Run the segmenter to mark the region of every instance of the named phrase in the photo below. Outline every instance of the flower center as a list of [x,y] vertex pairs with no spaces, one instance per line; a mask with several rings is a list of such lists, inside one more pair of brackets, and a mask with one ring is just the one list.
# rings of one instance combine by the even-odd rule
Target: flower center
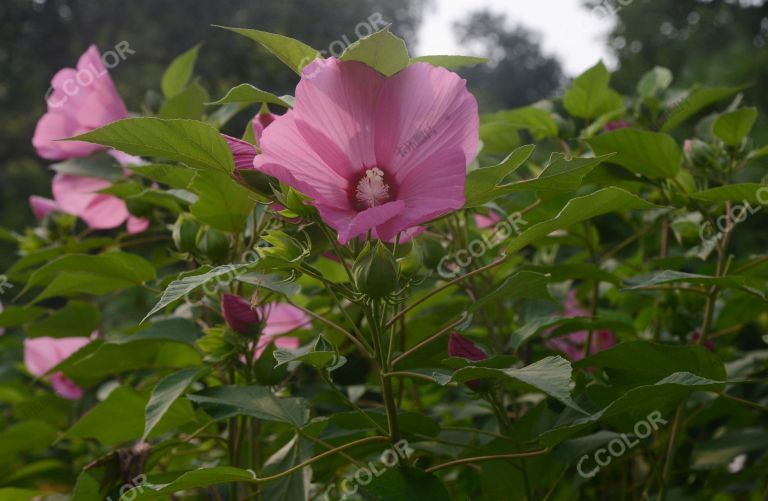
[[373,167],[366,170],[364,175],[358,182],[355,189],[355,199],[359,206],[364,209],[371,208],[382,205],[391,198],[390,187],[384,180],[384,172],[377,167]]

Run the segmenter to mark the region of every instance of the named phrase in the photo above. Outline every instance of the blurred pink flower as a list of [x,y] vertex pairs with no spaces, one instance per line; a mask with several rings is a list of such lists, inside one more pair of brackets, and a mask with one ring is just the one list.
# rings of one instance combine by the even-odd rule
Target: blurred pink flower
[[[235,170],[248,169],[253,169],[253,163],[254,159],[258,153],[258,149],[252,144],[246,141],[230,136],[223,134],[233,154],[235,165]],[[279,116],[271,113],[258,113],[251,121],[255,142],[258,144],[265,128],[273,122]]]
[[39,221],[45,218],[46,215],[52,212],[61,211],[56,201],[35,195],[31,195],[29,199],[30,206],[36,219]]
[[[49,337],[39,337],[24,339],[24,363],[29,373],[36,377],[42,377],[51,369],[80,349],[92,340],[86,337],[55,338]],[[83,390],[61,372],[56,372],[50,376],[51,385],[56,393],[64,399],[75,400],[82,398]]]
[[604,129],[606,132],[610,132],[616,130],[630,127],[630,125],[627,121],[623,120],[617,120],[615,121],[610,121],[605,124]]
[[[552,338],[546,340],[545,345],[552,350],[559,351],[572,361],[576,361],[584,358],[584,346],[588,338],[588,331],[577,331],[565,335]],[[575,290],[570,290],[563,302],[563,316],[570,317],[590,317],[592,313],[581,307],[576,296]],[[593,354],[611,347],[616,343],[615,336],[610,330],[602,329],[593,332],[590,354]]]
[[98,128],[129,116],[127,109],[101,59],[99,51],[95,45],[91,45],[79,59],[76,68],[65,68],[56,73],[51,82],[51,91],[47,98],[48,110],[38,122],[33,137],[33,144],[40,156],[50,160],[59,160],[87,156],[104,148],[101,146],[84,142],[60,141],[55,140],[72,137]]
[[481,229],[486,229],[492,227],[501,220],[501,216],[495,212],[491,211],[487,214],[489,215],[477,214],[474,215],[474,220],[477,227]]
[[262,153],[253,159],[254,168],[276,178],[312,198],[324,221],[336,230],[342,244],[373,229],[382,240],[392,240],[398,233],[463,206],[467,164],[476,156],[479,142],[479,120],[476,99],[466,90],[466,82],[453,72],[424,63],[413,64],[388,78],[362,63],[329,58],[316,60],[306,66],[296,90],[295,108],[275,120],[264,132],[260,142]]
[[[473,361],[480,361],[488,358],[487,354],[477,347],[474,342],[462,336],[455,332],[452,332],[449,338],[448,347],[448,354],[452,357],[458,357]],[[467,386],[474,390],[478,389],[480,384],[480,380],[471,380],[466,382]]]

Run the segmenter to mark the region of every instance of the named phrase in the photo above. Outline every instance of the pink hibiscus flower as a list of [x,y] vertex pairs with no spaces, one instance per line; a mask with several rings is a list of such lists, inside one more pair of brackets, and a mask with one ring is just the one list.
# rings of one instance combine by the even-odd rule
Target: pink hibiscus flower
[[[235,170],[248,169],[252,169],[254,159],[258,153],[257,148],[252,144],[246,141],[227,135],[223,135],[231,150],[234,158],[235,166]],[[255,141],[259,144],[263,131],[279,116],[268,112],[264,113],[260,112],[252,119],[251,124]]]
[[[36,377],[42,377],[51,369],[90,342],[90,338],[84,337],[56,338],[48,337],[39,337],[37,338],[29,338],[24,340],[24,362],[29,373]],[[56,372],[50,376],[51,385],[56,393],[63,398],[70,400],[77,400],[82,398],[83,390],[61,372]]]
[[292,305],[284,303],[272,303],[255,308],[246,300],[238,296],[230,294],[224,294],[221,303],[222,313],[228,326],[233,330],[243,335],[249,335],[252,327],[257,328],[264,318],[264,322],[254,357],[259,358],[270,342],[274,341],[277,347],[293,349],[298,348],[301,342],[297,337],[282,336],[285,334],[309,324],[311,319],[300,309]]
[[[101,146],[85,142],[61,141],[56,140],[72,137],[98,128],[120,119],[128,118],[128,111],[103,63],[96,45],[91,45],[78,60],[77,68],[65,68],[56,73],[51,82],[51,91],[47,99],[48,110],[38,122],[33,137],[33,144],[40,156],[50,160],[59,160],[87,156],[105,148]],[[125,155],[115,151],[116,158],[120,161]]]
[[[448,352],[449,356],[463,358],[472,361],[481,361],[488,358],[487,354],[476,346],[474,342],[462,336],[455,332],[452,332],[449,339],[448,346]],[[476,391],[480,386],[480,380],[471,380],[466,382],[467,386]]]
[[[566,335],[548,339],[544,344],[550,349],[562,352],[566,357],[572,361],[577,361],[584,358],[584,346],[588,338],[588,331],[577,331]],[[590,355],[612,347],[616,342],[615,335],[609,330],[604,329],[594,331],[590,351]],[[570,290],[563,303],[563,315],[567,317],[590,317],[591,313],[582,307],[579,303],[574,290]]]
[[305,67],[296,91],[295,108],[275,120],[264,132],[260,142],[262,153],[254,158],[253,167],[276,178],[312,198],[324,221],[336,230],[341,244],[373,229],[382,240],[392,240],[398,233],[463,206],[467,164],[476,156],[479,142],[479,119],[476,99],[466,90],[466,82],[453,72],[424,63],[416,63],[388,78],[361,62],[317,59]]

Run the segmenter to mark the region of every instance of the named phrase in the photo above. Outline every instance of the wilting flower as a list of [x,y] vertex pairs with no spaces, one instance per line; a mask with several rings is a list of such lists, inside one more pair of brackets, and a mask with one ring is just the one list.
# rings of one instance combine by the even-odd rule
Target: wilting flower
[[466,88],[466,82],[453,72],[424,63],[416,63],[388,78],[361,62],[317,59],[305,67],[297,89],[294,109],[279,117],[265,130],[260,142],[262,153],[254,158],[253,167],[278,179],[310,197],[324,221],[336,230],[342,244],[373,229],[381,240],[391,240],[400,232],[463,206],[467,164],[477,155],[479,120],[476,101]]
[[[57,141],[57,140],[76,136],[129,116],[127,109],[101,59],[99,51],[95,45],[91,45],[79,59],[77,68],[65,68],[56,73],[51,82],[51,92],[47,100],[48,110],[38,122],[33,137],[33,144],[40,156],[50,160],[57,160],[87,156],[104,148],[95,144],[77,141]],[[111,153],[120,161],[126,160],[126,155],[112,150]]]
[[309,317],[300,309],[292,305],[284,303],[271,303],[258,307],[254,307],[246,300],[238,296],[230,294],[224,294],[221,303],[222,313],[228,326],[233,330],[245,336],[256,332],[263,320],[263,325],[254,357],[259,357],[272,340],[278,348],[297,348],[300,344],[299,338],[293,337],[286,337],[282,335],[307,325],[310,321]]
[[[51,369],[90,342],[90,338],[84,337],[56,338],[48,337],[39,337],[37,338],[29,338],[24,340],[24,362],[29,373],[37,377],[42,377]],[[61,372],[56,372],[50,376],[50,382],[55,392],[64,399],[75,400],[82,398],[83,390]]]
[[[448,347],[448,352],[449,356],[463,358],[472,361],[480,361],[488,358],[487,354],[477,347],[475,343],[455,332],[452,332],[449,338]],[[479,388],[480,380],[471,380],[466,382],[467,386],[474,390]]]
[[[569,334],[548,339],[545,344],[550,349],[562,352],[565,355],[572,361],[576,361],[584,358],[584,346],[588,339],[589,335],[588,331],[577,331]],[[614,334],[610,330],[604,329],[593,331],[590,352],[592,354],[612,347],[616,342]],[[563,316],[570,317],[580,317],[584,316],[589,317],[591,313],[582,307],[579,303],[574,290],[570,290],[566,298],[563,303]]]

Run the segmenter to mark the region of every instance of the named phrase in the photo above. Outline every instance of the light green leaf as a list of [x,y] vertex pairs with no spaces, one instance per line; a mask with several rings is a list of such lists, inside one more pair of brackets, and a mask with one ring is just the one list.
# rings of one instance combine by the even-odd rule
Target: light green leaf
[[209,125],[198,121],[182,119],[173,119],[167,120],[147,117],[120,120],[71,139],[109,146],[133,155],[160,157],[185,163],[190,166],[206,170],[220,171],[229,174],[234,170],[234,161],[230,150],[226,142],[216,129]]
[[673,178],[678,174],[683,155],[681,150],[673,138],[666,134],[626,128],[628,129],[621,129],[594,137],[587,140],[597,156],[614,152],[618,154],[609,161],[636,173],[652,178]]
[[201,268],[181,278],[170,283],[164,292],[160,300],[144,318],[142,322],[147,320],[151,316],[175,301],[183,297],[212,280],[229,275],[233,277],[244,271],[244,270],[253,265],[252,263],[242,263],[219,266],[213,269]]
[[265,103],[278,105],[287,108],[291,108],[293,104],[293,96],[285,96],[279,97],[269,92],[261,90],[250,84],[245,83],[237,86],[229,90],[225,96],[218,100],[208,104],[217,105],[235,103],[244,105]]
[[168,411],[176,400],[186,391],[188,387],[208,371],[203,368],[189,368],[171,374],[160,380],[153,390],[145,409],[145,425],[142,440],[146,440],[150,433]]
[[145,165],[134,165],[128,166],[132,171],[146,178],[169,186],[176,189],[185,190],[189,187],[196,173],[195,170],[176,165],[166,164],[147,164]]
[[721,114],[715,121],[712,127],[712,133],[729,145],[734,146],[740,145],[742,141],[749,133],[757,119],[758,113],[756,108],[752,107],[750,108],[743,108],[733,111]]
[[688,94],[671,105],[671,109],[666,114],[662,116],[663,121],[662,132],[666,132],[676,128],[701,111],[715,103],[721,100],[729,97],[746,88],[746,86],[739,86],[735,87],[696,87],[690,90]]
[[161,88],[166,99],[174,97],[183,91],[187,85],[191,77],[201,44],[198,44],[176,57],[166,70],[163,75],[161,82]]
[[530,131],[535,138],[539,140],[547,137],[557,137],[559,129],[558,125],[550,112],[533,106],[526,107],[509,110],[504,110],[494,113],[481,116],[482,123],[488,123],[501,122],[509,124],[519,129],[525,129]]
[[307,64],[320,57],[320,53],[311,47],[297,40],[282,35],[256,30],[218,26],[249,38],[260,44],[267,50],[274,55],[295,72],[300,75],[302,70]]
[[572,399],[570,393],[570,388],[572,368],[568,361],[559,356],[550,356],[522,368],[511,368],[501,369],[485,367],[470,366],[457,370],[446,383],[452,381],[463,383],[473,380],[484,379],[499,379],[520,382],[524,388],[534,388],[554,398],[574,410],[585,413]]
[[511,153],[500,163],[494,166],[481,168],[469,172],[466,183],[465,194],[466,201],[465,208],[482,206],[484,204],[504,194],[497,191],[497,185],[501,183],[505,177],[514,172],[524,164],[529,159],[535,148],[535,145],[526,145],[516,149]]
[[230,417],[244,415],[266,420],[288,424],[296,428],[303,427],[309,420],[309,409],[304,399],[295,397],[287,398],[278,398],[269,388],[257,386],[238,386],[230,385],[208,388],[198,393],[186,395],[188,399],[201,406],[203,410],[216,420],[226,419]]
[[418,62],[423,62],[428,63],[434,66],[444,67],[449,69],[453,69],[480,64],[488,63],[488,58],[470,56],[456,55],[429,55],[425,56],[420,56],[411,59],[411,64]]
[[575,79],[563,99],[563,104],[568,112],[575,117],[587,119],[595,118],[623,106],[623,101],[620,95],[609,87],[610,74],[602,62],[600,62]]
[[508,299],[512,300],[523,299],[540,299],[554,301],[548,290],[549,276],[543,274],[527,271],[521,271],[507,278],[497,287],[489,293],[476,299],[469,308],[469,312],[474,312],[492,302],[501,299]]
[[482,151],[486,153],[495,154],[500,154],[505,153],[516,148],[520,145],[520,137],[518,132],[519,128],[514,125],[503,122],[495,122],[491,123],[481,124],[479,131],[482,144]]
[[669,69],[657,66],[651,70],[644,74],[637,86],[637,91],[640,96],[646,98],[650,98],[667,89],[673,80],[673,75]]
[[595,192],[588,195],[571,199],[555,218],[534,225],[512,240],[505,252],[509,255],[538,240],[545,237],[556,230],[563,229],[598,216],[612,212],[639,209],[650,209],[656,206],[622,189],[614,187],[608,187]]
[[574,191],[582,185],[584,177],[592,171],[598,164],[613,158],[613,153],[591,158],[575,158],[567,159],[562,153],[553,153],[547,164],[539,175],[535,178],[497,186],[497,193],[504,193],[531,191],[542,193],[561,193]]
[[191,207],[191,211],[198,220],[222,231],[233,232],[239,232],[245,229],[247,220],[256,205],[255,194],[238,183],[228,174],[211,171],[199,171],[192,181],[190,190],[198,195],[198,199]]
[[389,26],[384,29],[362,38],[348,46],[340,57],[341,61],[359,61],[387,76],[393,75],[410,64],[410,57],[405,42],[400,38],[391,33]]
[[159,112],[159,116],[163,119],[193,119],[197,120],[201,119],[205,110],[205,105],[209,100],[209,93],[197,82],[195,82],[181,92],[167,99],[161,106]]

